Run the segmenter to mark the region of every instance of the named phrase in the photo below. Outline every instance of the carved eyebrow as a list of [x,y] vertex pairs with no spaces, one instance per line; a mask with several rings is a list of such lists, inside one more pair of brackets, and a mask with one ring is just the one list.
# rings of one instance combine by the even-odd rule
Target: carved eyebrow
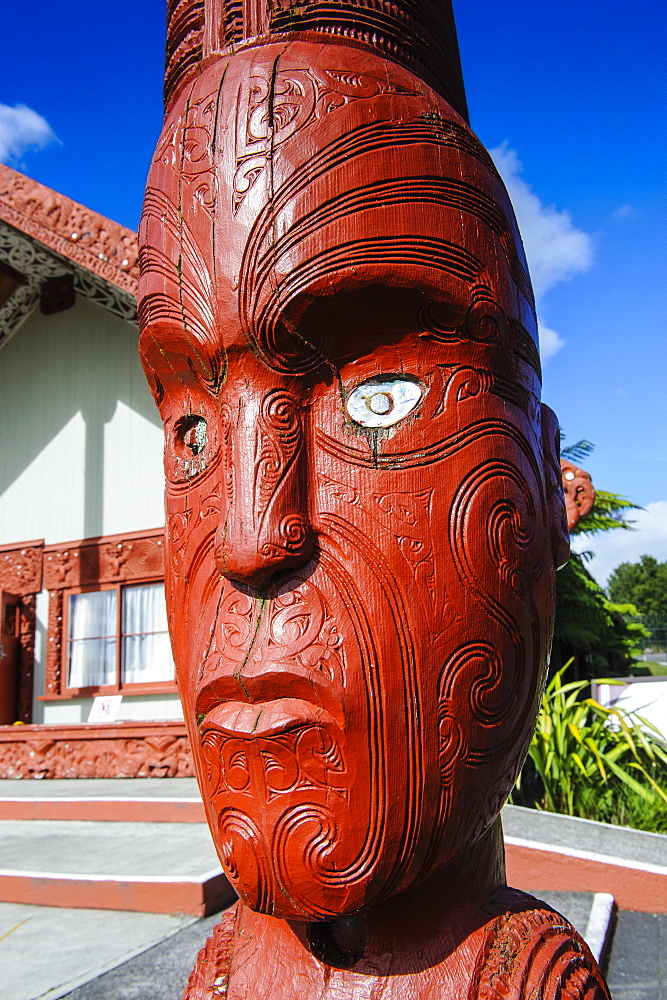
[[260,270],[274,265],[275,261],[308,236],[317,231],[328,221],[373,208],[381,208],[398,204],[433,204],[460,210],[480,220],[498,236],[510,271],[516,283],[528,300],[532,302],[532,290],[527,272],[517,253],[513,233],[506,215],[494,200],[471,184],[453,179],[438,176],[422,175],[415,177],[405,177],[377,181],[345,192],[327,201],[302,217],[280,238],[271,245],[271,257],[267,254],[258,266]]
[[[192,337],[183,325],[181,312],[171,298],[163,293],[154,293],[143,298],[140,303],[138,314],[141,332],[140,347],[144,365],[156,375],[162,374],[167,367],[174,377],[182,378],[186,366],[207,390],[217,393],[225,377],[227,365],[227,353],[221,342],[213,351],[207,349],[207,345]],[[158,367],[153,363],[157,354],[162,359]]]

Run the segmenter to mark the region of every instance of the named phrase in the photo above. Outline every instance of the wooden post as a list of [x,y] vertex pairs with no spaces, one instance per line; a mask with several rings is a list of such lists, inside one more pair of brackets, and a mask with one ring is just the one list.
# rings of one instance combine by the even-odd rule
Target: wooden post
[[209,823],[225,870],[240,896],[201,955],[185,996],[269,997],[508,998],[609,997],[593,957],[571,926],[544,904],[506,887],[499,813],[522,765],[537,713],[550,648],[555,570],[568,554],[555,416],[539,402],[540,374],[533,296],[512,207],[493,163],[468,126],[451,5],[443,0],[226,0],[170,2],[165,123],[150,172],[141,229],[141,354],[166,430],[167,594],[180,692]]

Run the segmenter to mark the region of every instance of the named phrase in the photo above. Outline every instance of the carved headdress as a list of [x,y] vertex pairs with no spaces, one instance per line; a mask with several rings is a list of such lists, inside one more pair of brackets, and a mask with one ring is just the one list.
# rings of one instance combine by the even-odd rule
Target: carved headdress
[[181,87],[196,74],[210,58],[235,49],[250,41],[304,38],[325,34],[329,42],[341,37],[347,45],[366,47],[407,67],[434,89],[460,114],[467,119],[467,108],[451,0],[169,0],[166,56],[165,101],[168,110]]

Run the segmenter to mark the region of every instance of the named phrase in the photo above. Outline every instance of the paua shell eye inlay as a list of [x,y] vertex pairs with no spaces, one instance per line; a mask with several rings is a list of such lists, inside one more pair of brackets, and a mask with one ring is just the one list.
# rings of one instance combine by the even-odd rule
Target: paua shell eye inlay
[[380,428],[392,426],[404,418],[417,406],[424,394],[424,389],[417,379],[404,376],[389,375],[374,378],[363,382],[350,393],[347,402],[347,411],[352,420],[363,427]]

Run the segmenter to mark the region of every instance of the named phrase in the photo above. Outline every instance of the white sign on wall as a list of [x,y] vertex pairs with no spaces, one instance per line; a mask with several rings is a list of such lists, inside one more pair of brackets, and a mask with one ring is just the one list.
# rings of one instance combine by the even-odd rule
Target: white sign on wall
[[620,683],[613,684],[597,681],[592,682],[592,697],[607,708],[618,708],[640,715],[654,725],[667,741],[667,677],[620,678]]
[[95,696],[88,718],[88,723],[112,723],[117,721],[118,716],[123,695]]

